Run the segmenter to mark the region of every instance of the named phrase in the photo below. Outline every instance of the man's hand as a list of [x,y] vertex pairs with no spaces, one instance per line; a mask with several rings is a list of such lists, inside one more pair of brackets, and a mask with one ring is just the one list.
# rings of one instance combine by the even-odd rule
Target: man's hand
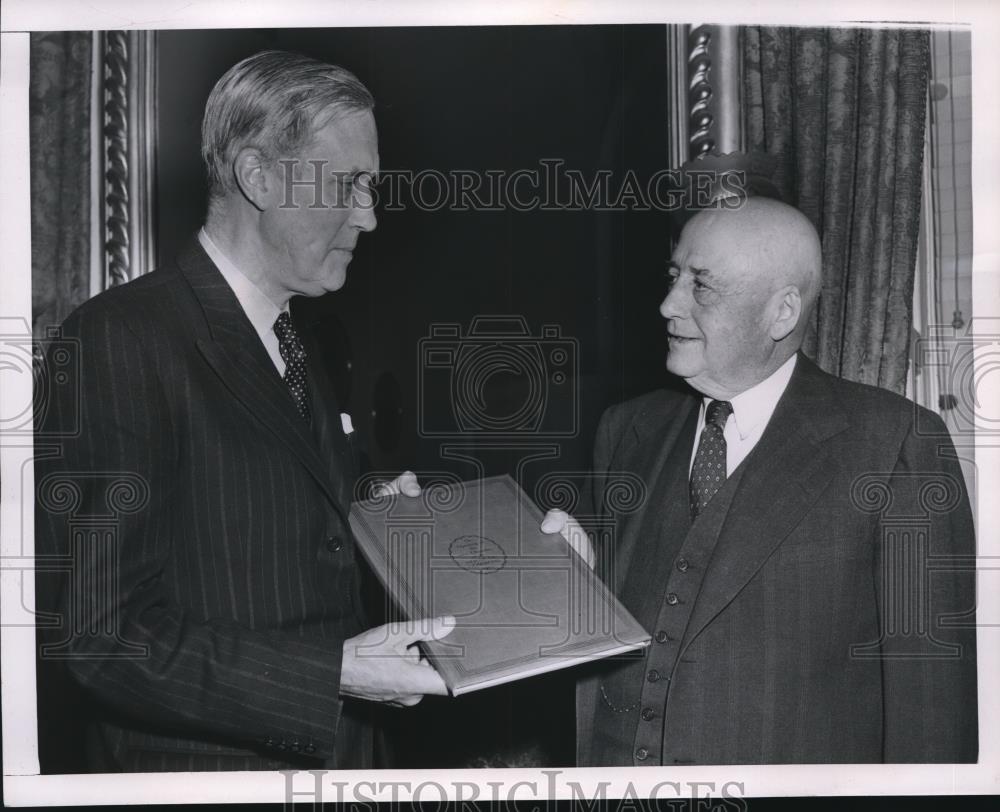
[[426,695],[448,695],[447,685],[429,662],[421,658],[417,643],[423,640],[441,640],[451,632],[455,624],[453,616],[402,623],[392,623],[371,629],[345,641],[341,674],[340,695],[398,706],[414,706]]
[[546,514],[539,528],[545,533],[560,533],[571,547],[586,563],[593,571],[596,559],[591,542],[587,533],[575,519],[564,511],[556,510],[550,510]]
[[373,489],[372,496],[377,497],[400,494],[401,493],[410,497],[415,497],[420,495],[421,489],[416,476],[413,472],[407,470],[402,473],[395,479],[388,483],[383,483],[378,485]]

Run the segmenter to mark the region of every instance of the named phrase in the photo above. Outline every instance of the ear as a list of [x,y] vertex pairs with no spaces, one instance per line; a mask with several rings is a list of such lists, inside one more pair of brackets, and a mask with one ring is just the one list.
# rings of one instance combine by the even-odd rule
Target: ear
[[256,147],[248,146],[239,150],[235,157],[233,167],[236,182],[244,197],[258,210],[269,208],[274,191],[274,180],[268,169],[268,164],[263,154]]
[[781,341],[793,332],[798,324],[802,310],[802,302],[800,293],[797,287],[792,285],[781,288],[771,298],[773,315],[769,329],[769,334],[773,341]]

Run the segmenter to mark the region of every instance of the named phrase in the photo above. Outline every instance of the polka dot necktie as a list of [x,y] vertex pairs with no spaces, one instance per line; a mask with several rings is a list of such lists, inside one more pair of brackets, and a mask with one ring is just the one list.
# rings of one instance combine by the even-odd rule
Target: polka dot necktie
[[292,323],[288,312],[282,312],[276,320],[273,329],[279,341],[279,352],[286,365],[284,380],[291,393],[299,414],[308,421],[311,416],[306,361],[306,354]]
[[724,434],[724,425],[734,410],[730,402],[712,400],[706,410],[706,419],[692,467],[690,483],[690,499],[691,519],[695,519],[725,482],[727,475],[727,452]]

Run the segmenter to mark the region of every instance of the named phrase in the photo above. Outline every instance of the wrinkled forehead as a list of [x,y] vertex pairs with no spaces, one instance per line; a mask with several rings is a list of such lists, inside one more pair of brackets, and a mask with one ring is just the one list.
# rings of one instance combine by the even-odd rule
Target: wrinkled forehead
[[703,212],[694,216],[685,226],[672,256],[672,263],[681,268],[710,269],[717,275],[744,274],[750,267],[750,241],[742,234],[734,218],[726,218],[724,213],[712,212]]
[[312,157],[326,160],[347,171],[360,171],[377,172],[379,164],[377,131],[374,118],[370,110],[343,112],[333,115],[325,114],[318,117],[312,138],[306,149],[306,153],[315,153]]

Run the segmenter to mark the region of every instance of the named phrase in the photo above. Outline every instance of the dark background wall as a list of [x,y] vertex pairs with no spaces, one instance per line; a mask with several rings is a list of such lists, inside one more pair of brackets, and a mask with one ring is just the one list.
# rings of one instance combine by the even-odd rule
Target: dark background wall
[[[421,407],[440,427],[454,405],[448,369],[427,372],[418,356],[419,343],[437,323],[458,323],[465,332],[476,315],[518,315],[525,319],[531,336],[538,337],[543,325],[554,325],[577,358],[580,372],[555,386],[548,369],[542,408],[548,425],[563,432],[555,441],[522,431],[521,446],[553,445],[550,458],[525,465],[519,476],[529,494],[543,472],[587,468],[593,432],[601,412],[610,404],[663,384],[664,333],[658,311],[669,239],[665,214],[639,211],[425,212],[410,206],[401,211],[380,211],[377,231],[361,237],[344,290],[306,304],[322,313],[329,364],[337,379],[342,410],[351,412],[375,470],[448,470],[468,478],[478,473],[471,463],[442,457],[442,438],[421,437]],[[200,119],[211,85],[236,61],[264,48],[291,49],[333,62],[354,71],[376,96],[382,170],[540,170],[540,159],[559,159],[588,177],[601,168],[614,171],[613,188],[629,169],[642,178],[667,166],[665,26],[570,26],[394,29],[176,31],[159,34],[158,234],[161,260],[197,229],[204,216],[205,185],[199,155]],[[395,762],[403,766],[450,766],[519,763],[572,764],[572,679],[565,672],[452,700],[426,701],[416,710],[393,716]],[[486,384],[484,410],[502,417],[511,415],[530,393],[529,380],[515,371],[493,375]],[[467,437],[454,439],[474,445],[484,473],[518,473],[525,449]],[[518,342],[548,365],[555,343]]]

